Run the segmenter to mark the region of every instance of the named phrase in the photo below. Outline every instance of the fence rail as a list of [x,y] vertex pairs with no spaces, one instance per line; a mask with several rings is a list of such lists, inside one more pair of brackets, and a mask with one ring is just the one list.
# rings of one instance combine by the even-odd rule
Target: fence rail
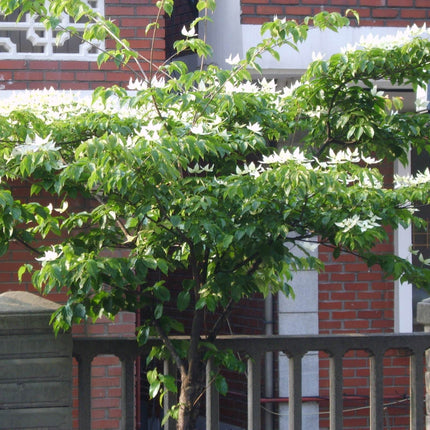
[[[360,350],[368,352],[370,363],[370,430],[379,430],[384,428],[383,363],[385,352],[392,349],[406,350],[409,356],[410,396],[410,430],[422,430],[425,426],[425,400],[424,363],[425,351],[430,348],[430,333],[413,333],[411,334],[359,334],[296,336],[231,336],[218,338],[215,343],[219,349],[228,349],[245,354],[248,362],[247,383],[248,413],[247,430],[261,430],[261,411],[260,407],[262,382],[261,365],[265,352],[278,351],[287,355],[289,359],[289,430],[302,430],[302,358],[306,353],[314,351],[324,351],[329,357],[329,377],[330,381],[329,398],[330,430],[341,430],[343,426],[343,358],[348,351]],[[123,430],[134,430],[134,362],[139,355],[146,355],[151,347],[160,341],[152,340],[143,347],[139,347],[134,339],[114,338],[74,338],[73,353],[77,360],[79,368],[79,429],[91,429],[91,362],[97,355],[112,354],[119,358],[122,364],[122,390]],[[218,395],[213,385],[208,383],[206,398],[206,430],[219,430],[219,402]],[[212,362],[207,363],[207,381],[211,380]],[[175,399],[165,395],[165,406],[173,405]],[[176,426],[170,421],[163,427],[167,430],[173,430]],[[165,372],[171,371],[171,364],[165,363]]]

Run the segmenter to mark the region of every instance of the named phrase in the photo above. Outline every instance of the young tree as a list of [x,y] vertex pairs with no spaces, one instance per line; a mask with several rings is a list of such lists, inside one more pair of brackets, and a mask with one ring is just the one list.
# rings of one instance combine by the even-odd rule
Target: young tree
[[[324,269],[323,263],[308,250],[321,243],[332,248],[335,256],[345,252],[359,256],[370,266],[377,264],[390,276],[422,286],[429,285],[429,269],[416,267],[396,256],[373,253],[375,245],[388,240],[387,229],[421,223],[415,209],[429,202],[430,172],[426,170],[415,177],[394,178],[394,186],[385,182],[378,165],[398,159],[405,163],[409,149],[429,150],[427,115],[398,112],[401,102],[377,91],[378,80],[385,79],[396,85],[410,83],[414,89],[430,80],[430,41],[425,30],[412,29],[400,39],[355,47],[324,60],[314,60],[297,86],[281,89],[263,79],[253,84],[249,69],[260,70],[258,60],[265,51],[277,56],[276,48],[287,43],[294,50],[312,28],[336,30],[349,23],[348,18],[324,12],[301,23],[277,19],[262,26],[263,41],[240,59],[233,59],[231,71],[210,65],[191,72],[181,61],[172,61],[144,73],[144,67],[132,67],[131,94],[123,88],[96,89],[93,104],[51,92],[40,93],[33,99],[15,99],[1,109],[0,128],[2,142],[0,167],[1,253],[5,253],[11,240],[33,249],[38,265],[25,264],[18,275],[31,271],[33,284],[44,294],[67,287],[68,301],[53,317],[55,330],[66,329],[79,319],[116,315],[120,310],[141,311],[146,317],[138,331],[139,342],[144,343],[149,336],[159,336],[165,345],[163,352],[176,364],[180,378],[178,429],[192,429],[197,412],[196,403],[204,389],[204,359],[217,352],[209,346],[218,335],[222,323],[241,299],[255,294],[292,293],[289,283],[295,271],[310,268]],[[41,2],[0,0],[0,9],[9,14],[16,9],[37,13],[48,27],[58,25],[58,15],[65,11],[77,20],[85,16],[90,21],[84,39],[112,37],[117,47],[100,55],[100,63],[112,58],[121,66],[148,61],[129,48],[116,27],[78,0]],[[203,12],[176,44],[177,51],[191,50],[204,59],[212,50],[196,35],[197,24],[208,16]],[[32,195],[30,203],[15,200],[11,181],[28,182]],[[177,296],[169,290],[169,277],[180,269],[190,273]],[[172,305],[180,312],[191,311],[189,331],[166,308]],[[162,379],[167,388],[174,389],[173,380],[151,373],[153,394],[157,393]],[[80,210],[70,204],[77,195],[90,200],[90,209]],[[62,202],[60,210],[41,202],[42,193]],[[157,1],[161,13],[172,13],[173,0]],[[200,0],[196,5],[201,12],[215,7],[215,0]],[[169,337],[180,332],[189,340],[177,344]],[[203,325],[205,314],[212,314],[212,327]],[[157,31],[156,22],[148,27],[148,32]],[[153,270],[163,275],[154,282]]]

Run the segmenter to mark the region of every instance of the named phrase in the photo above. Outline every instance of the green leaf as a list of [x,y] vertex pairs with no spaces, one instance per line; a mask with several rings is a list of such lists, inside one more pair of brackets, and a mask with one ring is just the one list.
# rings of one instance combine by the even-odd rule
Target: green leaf
[[30,264],[25,264],[21,266],[18,271],[18,278],[20,282],[22,282],[22,278],[25,273],[27,272],[31,273],[33,270],[33,266]]
[[167,261],[163,259],[157,259],[157,266],[161,271],[163,273],[167,275],[169,271],[169,267]]
[[169,301],[170,299],[170,293],[168,289],[164,286],[164,281],[160,281],[155,284],[153,288],[154,294],[157,299],[163,302]]
[[165,390],[175,393],[177,393],[177,391],[176,378],[170,375],[160,375],[160,378],[164,386]]
[[155,371],[149,371],[147,372],[147,376],[149,384],[149,396],[151,399],[155,398],[159,394],[161,387],[161,382],[158,378],[158,374],[155,369]]
[[224,396],[227,394],[228,390],[228,385],[226,380],[224,376],[220,375],[217,375],[215,378],[215,384],[217,389],[220,394]]
[[163,316],[164,306],[160,303],[156,305],[154,311],[154,317],[157,321],[158,320]]
[[188,308],[190,301],[191,297],[189,292],[185,291],[182,291],[178,294],[177,303],[178,310],[182,312],[183,311]]

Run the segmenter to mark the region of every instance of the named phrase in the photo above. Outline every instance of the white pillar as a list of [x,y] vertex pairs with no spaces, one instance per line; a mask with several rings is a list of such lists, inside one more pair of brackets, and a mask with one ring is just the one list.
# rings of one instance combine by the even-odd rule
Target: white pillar
[[[286,297],[279,293],[279,335],[295,335],[318,334],[319,329],[318,320],[318,273],[314,270],[307,271],[300,271],[295,274],[291,283],[295,294],[295,299]],[[319,396],[319,367],[318,352],[312,352],[305,355],[302,362],[302,396]],[[319,426],[319,405],[315,402],[303,404],[302,412],[303,416],[303,428],[317,430]],[[288,357],[280,354],[279,361],[279,393],[281,397],[289,397],[289,368]],[[280,404],[280,428],[288,430],[288,404]]]

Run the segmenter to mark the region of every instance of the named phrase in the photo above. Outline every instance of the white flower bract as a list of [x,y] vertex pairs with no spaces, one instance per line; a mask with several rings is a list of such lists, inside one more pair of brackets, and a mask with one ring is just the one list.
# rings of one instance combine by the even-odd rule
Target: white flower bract
[[55,142],[51,140],[51,135],[49,134],[45,139],[36,134],[34,138],[33,138],[28,135],[27,136],[24,144],[17,145],[12,151],[12,155],[24,155],[40,151],[56,151],[59,149],[55,146]]
[[246,165],[244,165],[242,169],[238,166],[236,168],[236,173],[239,175],[249,175],[255,178],[260,176],[263,171],[264,173],[264,169],[260,166],[255,165],[255,163],[251,162],[250,164]]
[[368,218],[362,220],[359,215],[356,214],[351,217],[346,218],[342,221],[334,223],[335,225],[342,229],[343,234],[353,229],[356,226],[363,232],[373,228],[380,227],[380,224],[376,221],[381,220],[381,218],[373,214]]
[[251,124],[250,122],[247,126],[247,129],[256,134],[262,135],[261,134],[262,128],[260,124],[258,122]]
[[197,35],[196,31],[194,26],[187,30],[186,26],[183,26],[182,31],[181,29],[181,34],[186,37],[196,37]]
[[307,164],[311,163],[311,160],[307,158],[301,149],[297,147],[293,152],[288,151],[290,150],[282,149],[278,153],[274,153],[268,156],[263,156],[261,163],[264,164],[283,164],[292,161],[302,164]]
[[348,162],[353,162],[358,163],[361,159],[357,148],[353,151],[349,148],[344,151],[345,150],[343,150],[336,152],[332,149],[329,150],[329,159],[328,163],[331,164],[340,164]]
[[208,173],[213,171],[214,167],[215,166],[211,165],[208,164],[204,166],[201,166],[197,164],[193,167],[188,167],[187,169],[189,173],[196,173],[198,174],[206,172]]
[[54,248],[51,249],[53,250],[46,250],[43,256],[36,258],[36,260],[43,263],[57,260],[61,254],[54,250]]
[[406,176],[394,175],[394,185],[395,189],[410,186],[415,186],[430,183],[430,172],[429,168],[425,168],[424,172],[419,172],[414,176]]
[[230,56],[226,59],[225,60],[226,63],[230,65],[235,65],[239,63],[240,61],[240,59],[239,54],[232,58],[232,54],[230,54]]

